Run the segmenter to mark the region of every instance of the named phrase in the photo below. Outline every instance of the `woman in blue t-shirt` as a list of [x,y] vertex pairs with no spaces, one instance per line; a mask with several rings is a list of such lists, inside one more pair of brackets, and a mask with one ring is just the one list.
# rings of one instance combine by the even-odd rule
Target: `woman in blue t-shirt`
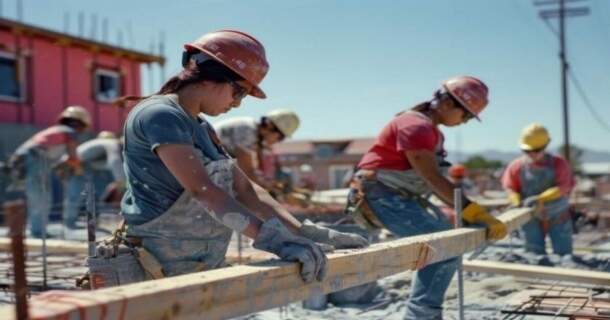
[[[220,115],[240,105],[243,98],[249,95],[265,99],[265,93],[258,87],[268,70],[264,47],[253,37],[240,31],[223,30],[207,34],[185,46],[182,71],[165,83],[158,93],[147,98],[125,97],[121,101],[136,100],[140,101],[129,114],[125,127],[124,164],[127,181],[127,189],[122,202],[122,210],[127,228],[127,236],[138,238],[140,245],[160,262],[164,277],[221,267],[233,230],[254,239],[253,247],[277,254],[282,260],[302,262],[301,275],[306,282],[323,279],[326,268],[326,256],[317,242],[330,244],[337,248],[366,246],[366,239],[353,234],[339,233],[308,222],[301,223],[246,177],[222,147],[214,131],[205,117]],[[117,282],[109,285],[133,282],[142,279],[141,275],[128,276],[133,272],[122,272]]]

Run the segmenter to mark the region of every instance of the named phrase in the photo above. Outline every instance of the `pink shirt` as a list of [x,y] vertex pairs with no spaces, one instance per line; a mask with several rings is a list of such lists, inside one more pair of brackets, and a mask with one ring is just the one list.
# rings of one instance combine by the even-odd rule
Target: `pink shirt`
[[378,169],[405,170],[412,169],[404,151],[427,150],[435,152],[440,144],[442,150],[442,143],[444,138],[440,130],[432,123],[430,119],[420,113],[410,111],[394,117],[382,130],[378,136],[375,143],[367,153],[363,157],[358,166],[363,169]]
[[[555,173],[556,185],[560,188],[562,195],[568,195],[571,191],[575,184],[575,182],[569,165],[567,161],[561,157],[555,155],[551,155]],[[518,193],[521,193],[521,183],[520,172],[524,164],[525,157],[519,157],[511,162],[503,173],[502,182],[503,187]],[[533,166],[543,166],[545,163],[534,163]]]

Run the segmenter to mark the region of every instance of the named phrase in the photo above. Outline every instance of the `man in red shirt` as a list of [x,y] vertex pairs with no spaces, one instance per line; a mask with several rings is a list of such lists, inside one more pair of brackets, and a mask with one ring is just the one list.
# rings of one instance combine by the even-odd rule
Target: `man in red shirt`
[[[348,211],[352,212],[355,219],[370,227],[386,228],[398,236],[405,237],[447,230],[453,227],[440,209],[427,201],[428,194],[434,193],[449,206],[454,206],[453,193],[456,186],[448,180],[442,168],[446,168],[448,163],[444,159],[446,153],[443,147],[444,137],[438,127],[442,125],[451,127],[463,124],[477,116],[487,106],[488,88],[482,81],[473,77],[461,76],[446,80],[430,101],[423,102],[393,118],[382,130],[372,148],[364,155],[357,168],[348,200]],[[442,306],[445,292],[457,268],[457,257],[426,266],[417,272],[407,306],[405,319],[442,319]],[[496,240],[506,236],[506,226],[492,216],[481,206],[464,198],[463,220],[468,224],[485,225],[489,239]]]
[[568,162],[561,157],[545,152],[550,140],[548,130],[537,122],[524,128],[520,140],[520,147],[525,154],[510,163],[504,173],[502,179],[503,186],[508,190],[511,204],[536,207],[536,217],[522,227],[525,237],[525,250],[540,254],[546,254],[545,243],[546,234],[550,237],[554,253],[564,255],[572,253],[572,223],[569,213],[569,195],[574,185],[574,180]]

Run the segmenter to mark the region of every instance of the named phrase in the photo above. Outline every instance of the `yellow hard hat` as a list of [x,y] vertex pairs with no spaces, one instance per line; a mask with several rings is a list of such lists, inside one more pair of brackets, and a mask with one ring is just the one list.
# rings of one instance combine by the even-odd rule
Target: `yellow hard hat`
[[97,136],[97,138],[102,139],[117,139],[116,134],[110,131],[101,131]]
[[550,136],[546,128],[542,125],[538,123],[534,123],[525,127],[522,131],[520,142],[520,148],[525,151],[537,150],[542,149],[546,147],[550,141]]
[[69,106],[63,110],[59,117],[59,119],[72,119],[80,121],[86,125],[89,126],[91,125],[91,117],[88,111],[84,108],[80,106]]
[[272,111],[268,113],[265,117],[272,121],[273,123],[278,129],[285,137],[291,137],[298,128],[300,124],[300,120],[296,113],[290,110],[284,109],[278,109]]

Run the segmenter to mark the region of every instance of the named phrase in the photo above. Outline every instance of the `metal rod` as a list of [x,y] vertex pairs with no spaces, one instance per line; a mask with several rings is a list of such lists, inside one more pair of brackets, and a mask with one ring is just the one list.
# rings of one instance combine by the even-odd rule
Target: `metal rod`
[[11,241],[11,249],[13,258],[14,280],[14,290],[16,301],[16,319],[23,320],[28,319],[27,295],[28,291],[25,269],[25,260],[23,239],[24,237],[25,215],[25,204],[21,199],[3,204],[6,219],[9,226],[9,230]]
[[48,198],[42,200],[51,202],[46,204],[49,208],[42,216],[42,249],[41,247],[43,274],[43,290],[46,290],[47,284],[47,241],[47,229],[48,219],[51,211],[50,207],[51,207],[53,203],[52,198],[51,191],[48,186],[51,184],[48,159],[45,156],[43,159],[43,165],[44,169],[42,171],[43,176],[41,178],[43,193]]
[[560,49],[561,71],[562,97],[563,120],[564,134],[564,157],[569,163],[571,158],[570,147],[570,139],[569,116],[568,96],[567,77],[567,73],[568,65],[566,56],[565,23],[565,0],[560,0],[559,5],[559,12],[560,10],[559,18],[560,40]]
[[91,179],[88,179],[87,184],[87,223],[88,245],[88,253],[90,257],[96,257],[96,214],[95,191],[95,187]]
[[[463,267],[463,263],[461,254],[458,258],[458,267],[457,271],[458,289],[458,305],[459,319],[464,320],[464,290]],[[454,199],[455,221],[455,228],[457,229],[462,227],[462,199],[463,199],[461,186],[454,189]]]

